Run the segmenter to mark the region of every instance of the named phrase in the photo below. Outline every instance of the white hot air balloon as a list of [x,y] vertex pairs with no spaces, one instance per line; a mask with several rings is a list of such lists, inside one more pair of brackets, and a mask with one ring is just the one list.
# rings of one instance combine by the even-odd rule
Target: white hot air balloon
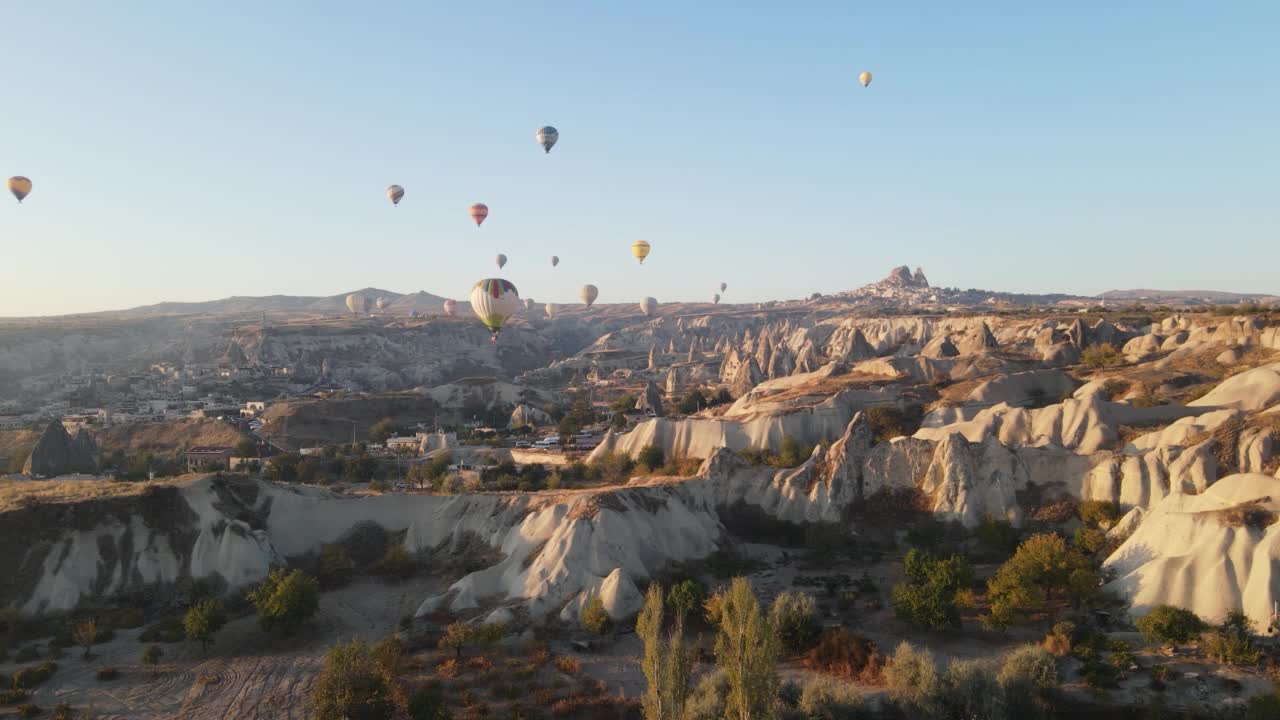
[[557,307],[555,303],[547,303],[544,307],[544,311],[548,317],[552,318],[556,315]]
[[443,309],[446,315],[451,316],[456,315],[457,309],[457,302],[453,299],[446,299],[443,304]]
[[588,307],[590,307],[598,297],[598,289],[596,286],[589,284],[585,284],[580,290],[579,296],[582,302]]
[[347,296],[345,300],[346,307],[354,315],[360,314],[364,307],[364,297],[359,293],[352,293]]
[[639,306],[646,316],[651,317],[655,315],[658,305],[658,303],[654,297],[645,297],[640,301]]
[[560,260],[558,256],[553,255],[550,259],[553,268],[558,266]]
[[388,198],[394,205],[398,205],[404,195],[404,189],[398,185],[392,185],[387,188],[386,194]]
[[499,269],[503,268],[507,262],[507,256],[500,253],[496,256],[495,261]]
[[473,311],[491,331],[491,342],[496,343],[497,337],[505,322],[518,311],[521,303],[516,287],[508,280],[496,278],[479,280],[471,290],[470,300]]
[[390,304],[390,300],[386,297],[379,297],[376,301],[376,305],[377,309],[381,312],[385,310]]

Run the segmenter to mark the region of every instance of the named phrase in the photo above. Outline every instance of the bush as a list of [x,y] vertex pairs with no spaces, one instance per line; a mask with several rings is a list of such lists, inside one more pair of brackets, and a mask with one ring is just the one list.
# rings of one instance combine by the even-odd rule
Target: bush
[[770,622],[776,630],[785,650],[794,653],[803,651],[811,647],[816,640],[821,629],[817,617],[817,607],[814,598],[806,593],[783,592],[776,597],[769,611]]
[[1075,548],[1081,552],[1090,555],[1096,555],[1108,545],[1108,541],[1104,532],[1098,529],[1089,527],[1078,527],[1074,533],[1072,543]]
[[554,661],[554,665],[559,672],[571,675],[575,675],[581,671],[581,663],[575,658],[567,656],[557,656]]
[[900,643],[884,670],[884,676],[893,699],[911,713],[919,717],[934,717],[939,715],[937,700],[941,691],[941,683],[933,656],[928,650],[919,650],[905,641]]
[[1197,616],[1189,610],[1168,605],[1158,605],[1145,616],[1136,621],[1136,627],[1148,642],[1156,642],[1172,644],[1182,644],[1190,642],[1205,630],[1205,623]]
[[707,591],[705,585],[695,579],[687,579],[672,586],[668,591],[666,602],[676,614],[687,617],[695,615],[702,607],[707,597]]
[[30,689],[36,687],[46,681],[57,671],[58,667],[56,663],[49,661],[37,665],[19,669],[13,674],[12,684],[15,689]]
[[997,675],[997,680],[1002,685],[1008,685],[1019,682],[1024,682],[1038,690],[1047,690],[1056,687],[1058,680],[1057,664],[1053,656],[1044,649],[1034,645],[1024,645],[1009,653],[1005,658]]
[[396,543],[388,546],[378,565],[379,572],[396,581],[402,581],[412,576],[416,570],[417,563],[407,549],[401,544]]
[[312,691],[312,706],[316,720],[346,720],[350,718],[361,718],[365,720],[389,720],[395,712],[387,681],[364,640],[355,639],[348,643],[338,643],[326,654],[324,667]]
[[408,700],[407,709],[409,717],[413,720],[451,720],[452,716],[449,710],[447,702],[437,689],[424,687],[416,689]]
[[951,660],[941,682],[942,688],[941,703],[949,709],[951,716],[959,718],[998,718],[1004,715],[1003,693],[990,664],[982,660]]
[[988,514],[984,514],[980,524],[974,531],[977,540],[982,551],[986,556],[1003,560],[1015,552],[1020,538],[1020,531],[1013,527],[1009,522],[997,519]]
[[1204,650],[1207,656],[1221,663],[1231,665],[1257,665],[1261,660],[1261,652],[1253,646],[1254,624],[1241,610],[1232,610],[1227,616],[1224,622],[1204,637]]
[[258,611],[260,627],[268,633],[278,626],[287,636],[317,612],[319,604],[319,585],[316,580],[299,570],[287,571],[283,569],[274,569],[269,577],[248,594],[248,598]]
[[1081,501],[1078,507],[1078,516],[1083,523],[1089,526],[1106,530],[1111,528],[1121,519],[1122,515],[1119,505],[1113,502],[1098,500]]
[[183,626],[183,618],[175,616],[162,619],[147,627],[139,636],[139,641],[147,643],[176,643],[181,642],[186,638]]
[[1061,657],[1071,653],[1076,629],[1074,623],[1067,621],[1062,621],[1055,624],[1051,630],[1046,636],[1043,642],[1044,649],[1053,655]]
[[728,676],[722,669],[717,670],[702,677],[692,690],[686,702],[686,720],[722,720],[725,716],[726,700],[730,690]]
[[918,405],[912,405],[904,410],[894,406],[874,407],[862,411],[863,416],[868,422],[877,441],[883,441],[892,439],[896,437],[912,435],[919,430],[923,417],[923,407]]
[[158,665],[163,656],[163,651],[160,646],[153,644],[146,647],[143,652],[141,657],[141,661],[144,666],[153,668]]
[[207,646],[212,642],[214,637],[227,621],[219,600],[205,600],[192,606],[183,618],[183,625],[186,636],[189,640],[200,642],[202,647],[202,652],[207,652]]
[[596,595],[591,598],[583,608],[581,614],[582,625],[589,631],[597,635],[603,635],[609,630],[611,622],[608,614],[600,597]]
[[1121,363],[1124,357],[1110,342],[1088,347],[1082,352],[1081,359],[1082,363],[1092,368],[1108,367]]
[[797,704],[797,708],[807,720],[853,720],[857,718],[870,716],[865,707],[861,695],[854,688],[825,677],[819,677],[810,680],[804,685]]
[[662,467],[665,461],[663,449],[659,446],[650,444],[643,447],[636,456],[636,463],[642,468],[647,471],[652,471]]
[[811,670],[869,684],[878,684],[884,669],[885,660],[874,643],[866,637],[843,628],[833,628],[823,632],[814,647],[810,649],[802,661],[803,666]]
[[119,673],[117,669],[113,667],[103,667],[96,671],[96,679],[99,681],[111,681],[117,679]]

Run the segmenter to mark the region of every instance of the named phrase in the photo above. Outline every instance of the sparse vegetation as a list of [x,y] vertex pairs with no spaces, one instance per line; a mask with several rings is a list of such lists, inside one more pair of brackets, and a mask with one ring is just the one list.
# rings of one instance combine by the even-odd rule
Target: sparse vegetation
[[1123,355],[1110,343],[1103,343],[1086,347],[1081,355],[1081,362],[1089,367],[1094,368],[1110,367],[1121,363],[1124,359]]
[[367,720],[390,720],[395,709],[387,679],[364,640],[355,639],[347,643],[339,643],[326,654],[324,665],[310,697],[315,720],[346,720],[357,717]]
[[784,592],[776,596],[769,612],[769,622],[778,634],[783,650],[792,653],[803,652],[813,645],[821,630],[818,619],[817,606],[814,598],[806,593]]
[[611,620],[599,595],[593,595],[582,608],[581,615],[581,621],[584,628],[596,635],[605,635],[611,627]]
[[885,660],[874,643],[863,636],[842,627],[829,629],[822,633],[814,646],[807,653],[801,663],[808,669],[845,679],[870,684],[877,684],[881,681]]
[[1221,663],[1231,665],[1257,665],[1261,660],[1263,654],[1254,646],[1253,639],[1255,628],[1253,621],[1239,609],[1229,612],[1224,622],[1205,635],[1203,639],[1203,647],[1207,656]]
[[912,435],[919,430],[924,415],[923,406],[916,404],[901,408],[894,406],[887,406],[870,408],[863,411],[863,415],[869,424],[877,441],[883,441],[892,439],[896,437]]
[[1185,644],[1197,638],[1206,628],[1205,623],[1193,613],[1185,609],[1167,605],[1160,605],[1155,607],[1146,615],[1136,621],[1136,627],[1147,641],[1174,644]]

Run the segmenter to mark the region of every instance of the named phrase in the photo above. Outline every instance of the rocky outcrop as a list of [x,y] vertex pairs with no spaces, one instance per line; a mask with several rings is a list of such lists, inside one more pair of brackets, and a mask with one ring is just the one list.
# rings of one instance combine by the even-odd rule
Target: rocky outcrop
[[999,349],[999,344],[987,323],[983,322],[976,332],[966,333],[955,346],[961,355],[965,355],[989,352]]
[[525,404],[520,404],[513,410],[509,422],[509,427],[513,428],[543,426],[554,425],[554,420],[550,415],[543,411]]
[[35,444],[23,468],[23,473],[30,476],[52,477],[76,473],[92,474],[97,472],[97,449],[93,440],[82,427],[73,439],[66,431],[60,420],[54,420],[48,425]]
[[663,409],[662,394],[654,382],[648,380],[644,390],[638,398],[636,404],[636,409],[647,413],[651,412],[656,416],[660,417],[664,415]]
[[945,335],[939,335],[933,339],[920,350],[919,355],[925,358],[937,359],[948,358],[957,356],[961,353],[951,341],[950,337]]
[[740,397],[747,394],[765,379],[754,357],[749,356],[746,362],[741,363],[732,377],[729,386],[730,393],[736,397]]

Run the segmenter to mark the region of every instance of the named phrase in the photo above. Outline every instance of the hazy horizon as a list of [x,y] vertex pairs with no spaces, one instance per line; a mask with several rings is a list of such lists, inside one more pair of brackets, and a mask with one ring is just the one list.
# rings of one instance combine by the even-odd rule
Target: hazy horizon
[[[9,7],[0,38],[17,64],[7,80],[0,129],[0,176],[27,175],[35,185],[24,205],[0,196],[0,232],[9,273],[0,289],[0,317],[21,317],[118,310],[164,302],[204,302],[232,296],[333,295],[368,286],[464,299],[475,279],[502,275],[540,302],[573,302],[583,282],[600,286],[600,303],[708,301],[720,281],[729,282],[725,303],[751,302],[849,290],[880,279],[896,264],[920,265],[935,285],[1013,292],[1089,295],[1135,288],[1277,294],[1280,96],[1266,91],[1280,55],[1269,30],[1280,21],[1280,6],[1258,2],[1195,9],[1152,2],[1034,7],[996,3],[930,8],[815,2],[796,7],[760,3],[648,4],[641,8],[568,2],[549,13],[530,13],[527,6],[384,3],[369,9],[334,3],[224,3],[209,9],[146,1],[128,12],[87,2]],[[560,129],[560,142],[548,156],[534,143],[534,130],[547,123]],[[627,251],[635,238],[651,241],[654,253],[639,267]],[[491,208],[483,228],[473,227],[465,208],[478,200]],[[382,194],[394,182],[407,189],[399,208]],[[862,70],[875,73],[869,89],[857,85]],[[492,261],[499,251],[511,258],[503,272]]]

